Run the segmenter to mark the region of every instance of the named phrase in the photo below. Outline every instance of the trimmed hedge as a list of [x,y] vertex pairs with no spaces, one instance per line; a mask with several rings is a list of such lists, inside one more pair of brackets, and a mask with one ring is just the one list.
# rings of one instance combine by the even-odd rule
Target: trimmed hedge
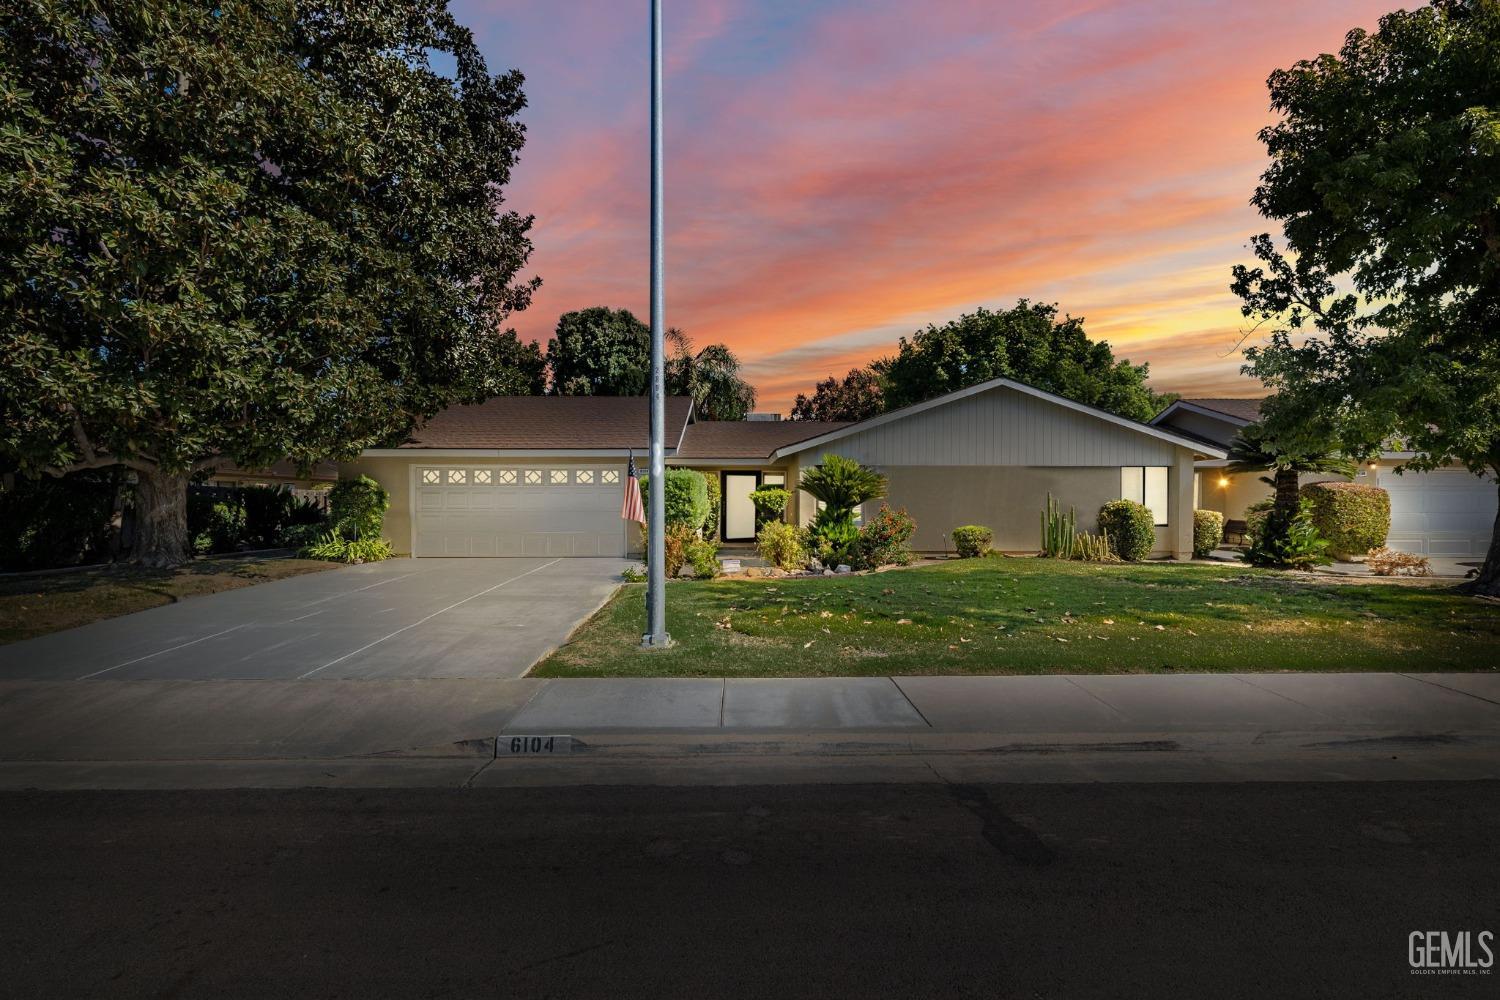
[[1365,555],[1372,550],[1384,546],[1390,527],[1390,500],[1386,491],[1378,487],[1352,482],[1318,482],[1301,487],[1301,497],[1310,503],[1312,524],[1329,543],[1329,551],[1335,558],[1344,560]]
[[[704,526],[708,516],[708,489],[705,477],[694,470],[678,468],[668,468],[663,483],[665,504],[664,521],[667,526],[685,526],[691,535],[699,533]],[[640,481],[643,502],[649,518],[650,491],[649,486],[649,476],[641,476]]]
[[990,549],[993,539],[993,532],[989,527],[977,525],[966,525],[953,528],[951,535],[958,554],[961,558],[973,558],[985,555]]
[[1149,508],[1133,501],[1122,499],[1107,503],[1099,510],[1098,523],[1100,530],[1108,536],[1114,553],[1126,561],[1140,561],[1148,559],[1155,546],[1154,516]]
[[1194,511],[1193,555],[1197,558],[1206,558],[1220,545],[1223,539],[1224,518],[1222,512],[1199,509]]

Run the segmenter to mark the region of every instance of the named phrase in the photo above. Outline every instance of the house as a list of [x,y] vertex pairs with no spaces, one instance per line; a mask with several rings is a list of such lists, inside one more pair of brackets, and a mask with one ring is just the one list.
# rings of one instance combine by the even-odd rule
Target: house
[[305,475],[292,461],[283,459],[264,469],[246,469],[226,460],[215,467],[205,481],[205,485],[230,487],[241,486],[289,486],[295,489],[307,490],[330,486],[339,478],[337,464],[330,462],[321,462],[308,469]]
[[[1039,546],[1039,517],[1049,495],[1078,510],[1080,526],[1093,529],[1100,505],[1123,496],[1143,502],[1157,514],[1157,554],[1190,559],[1195,462],[1224,459],[1223,447],[1168,427],[1142,424],[1003,377],[855,423],[696,420],[689,398],[666,400],[666,462],[717,477],[721,486],[720,541],[753,542],[755,513],[748,494],[765,485],[792,485],[827,452],[854,458],[888,476],[890,506],[907,508],[919,525],[912,545],[919,551],[949,551],[952,527],[976,522],[993,528],[997,549],[1033,553]],[[639,532],[619,518],[626,461],[646,462],[648,402],[644,397],[539,397],[497,397],[480,404],[448,408],[418,428],[399,447],[368,450],[340,470],[346,475],[368,474],[392,494],[385,531],[398,550],[418,556],[620,556],[639,549]],[[787,518],[806,524],[816,513],[813,498],[794,490]]]
[[[1410,452],[1388,451],[1360,468],[1354,480],[1386,489],[1391,501],[1391,528],[1386,542],[1393,549],[1435,556],[1469,557],[1485,555],[1496,518],[1497,492],[1493,478],[1476,476],[1458,465],[1427,472],[1396,473],[1397,467],[1414,456]],[[1237,432],[1259,419],[1262,397],[1250,398],[1185,398],[1172,403],[1151,422],[1226,449]],[[1206,457],[1196,462],[1195,505],[1223,513],[1227,520],[1243,520],[1249,505],[1272,496],[1271,487],[1261,481],[1260,474],[1231,474],[1226,471],[1227,459]],[[1326,475],[1301,476],[1302,484],[1340,478]]]

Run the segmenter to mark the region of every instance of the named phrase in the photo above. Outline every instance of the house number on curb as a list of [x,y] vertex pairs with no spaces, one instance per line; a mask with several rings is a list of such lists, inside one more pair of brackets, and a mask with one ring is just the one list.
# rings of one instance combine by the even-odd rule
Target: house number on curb
[[564,735],[518,735],[516,736],[502,736],[497,739],[496,746],[497,756],[526,756],[571,753],[573,737]]

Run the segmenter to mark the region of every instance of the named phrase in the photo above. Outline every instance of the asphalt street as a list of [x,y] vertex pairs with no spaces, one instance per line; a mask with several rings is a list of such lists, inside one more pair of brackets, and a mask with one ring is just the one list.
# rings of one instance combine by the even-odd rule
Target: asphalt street
[[1498,975],[1415,975],[1408,962],[1412,930],[1500,930],[1500,786],[1493,782],[1372,782],[1324,784],[820,785],[721,788],[617,787],[377,791],[19,792],[0,794],[0,855],[6,899],[0,915],[6,995],[21,997],[844,997],[1494,997]]

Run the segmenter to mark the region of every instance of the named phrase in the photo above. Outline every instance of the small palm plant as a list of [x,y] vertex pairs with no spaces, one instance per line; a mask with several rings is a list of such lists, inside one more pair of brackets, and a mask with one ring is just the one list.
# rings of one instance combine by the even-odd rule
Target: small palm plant
[[824,506],[815,516],[811,526],[811,535],[825,564],[848,562],[853,545],[859,534],[854,522],[854,511],[860,504],[886,496],[887,478],[857,462],[835,454],[824,454],[821,464],[803,471],[799,488],[821,502]]
[[1307,519],[1301,499],[1299,478],[1301,474],[1334,474],[1352,477],[1358,467],[1353,461],[1331,450],[1293,449],[1280,445],[1263,424],[1251,424],[1243,429],[1229,444],[1227,471],[1234,474],[1268,471],[1270,475],[1261,477],[1261,481],[1273,486],[1275,493],[1272,511],[1260,533],[1262,541],[1246,556],[1251,562],[1262,565],[1298,565],[1298,558],[1283,558],[1275,554],[1290,546],[1298,551],[1309,546],[1316,550],[1316,558],[1326,562],[1326,558],[1316,543],[1320,540],[1309,522],[1304,529],[1300,522]]

